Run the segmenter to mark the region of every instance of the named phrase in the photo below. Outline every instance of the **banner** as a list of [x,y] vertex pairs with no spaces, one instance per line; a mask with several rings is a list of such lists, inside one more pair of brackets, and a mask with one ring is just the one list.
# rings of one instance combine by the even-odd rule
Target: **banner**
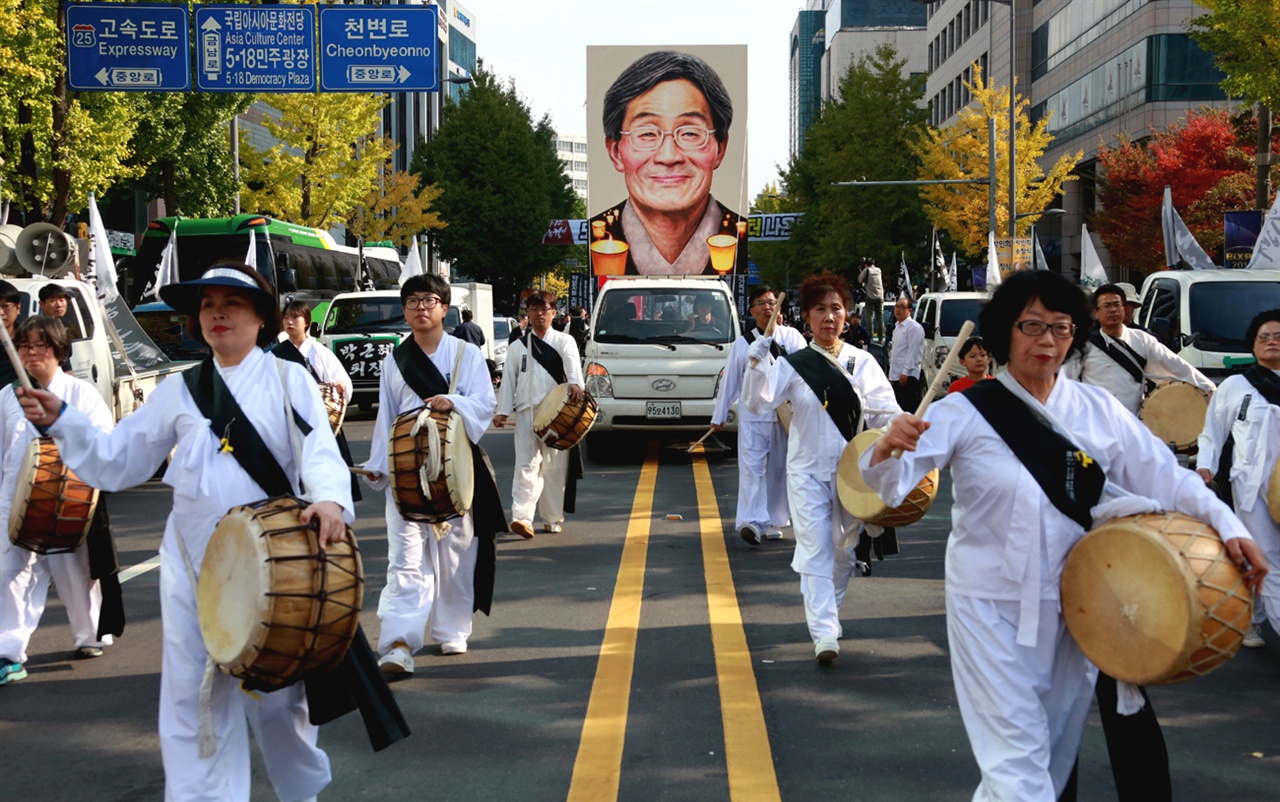
[[587,48],[587,94],[590,251],[593,275],[745,275],[748,227],[746,189],[747,50],[745,46],[591,46]]
[[[746,236],[749,241],[788,241],[791,237],[791,230],[798,220],[804,216],[803,212],[755,214],[749,217]],[[591,221],[586,219],[554,219],[549,222],[548,227],[541,241],[542,245],[588,245],[591,240]]]
[[1256,243],[1262,229],[1263,215],[1262,210],[1249,210],[1245,211],[1227,211],[1224,215],[1224,239],[1225,269],[1243,269],[1248,267]]
[[1006,277],[1014,272],[1033,268],[1033,246],[1030,237],[1013,239],[1007,238],[995,238],[995,245],[996,252],[1003,276]]

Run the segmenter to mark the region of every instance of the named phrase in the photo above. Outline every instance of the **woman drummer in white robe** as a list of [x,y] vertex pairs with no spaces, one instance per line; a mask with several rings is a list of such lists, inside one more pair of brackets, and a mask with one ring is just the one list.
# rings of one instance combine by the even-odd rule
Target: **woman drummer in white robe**
[[[43,613],[51,579],[65,608],[75,637],[76,655],[87,657],[101,654],[101,647],[112,643],[111,634],[98,638],[102,592],[99,581],[92,578],[87,543],[69,553],[42,555],[10,544],[9,539],[0,534],[0,684],[25,677],[26,649]],[[96,387],[61,371],[60,364],[70,356],[70,344],[65,327],[53,317],[37,316],[25,320],[15,335],[18,353],[28,373],[51,393],[84,413],[99,430],[110,431],[115,421]],[[0,389],[0,442],[3,446],[3,479],[0,483],[0,522],[8,522],[21,468],[32,440],[39,436],[32,424],[26,420],[11,384]]]
[[308,362],[320,382],[338,387],[343,397],[350,403],[353,392],[353,383],[348,373],[332,350],[321,345],[310,335],[312,308],[308,303],[301,301],[292,301],[282,309],[283,329],[289,340]]
[[[960,710],[982,777],[974,799],[1055,801],[1064,789],[1075,762],[1097,675],[1069,634],[1059,608],[1059,579],[1070,548],[1087,532],[1052,503],[1033,476],[963,392],[933,404],[923,419],[903,414],[860,462],[865,480],[888,504],[900,503],[926,472],[950,463],[956,500],[946,559],[947,622],[953,674]],[[1237,519],[1192,473],[1178,466],[1175,456],[1105,390],[1059,378],[1058,371],[1071,350],[1084,347],[1090,312],[1082,291],[1057,273],[1036,270],[1007,279],[981,313],[980,326],[991,355],[1009,368],[997,381],[1103,469],[1102,501],[1091,510],[1093,520],[1160,509],[1179,511],[1208,522],[1221,533],[1234,560],[1247,570],[1247,582],[1255,585],[1266,572],[1265,560]],[[905,451],[899,460],[890,457],[895,448]]]
[[[216,672],[212,677],[211,709],[202,712],[200,700],[207,655],[199,628],[192,576],[197,574],[214,527],[232,507],[262,500],[267,494],[232,455],[233,444],[215,434],[194,400],[182,375],[163,382],[139,409],[123,419],[110,434],[101,432],[86,415],[66,406],[53,394],[39,390],[22,399],[28,418],[52,434],[65,462],[85,481],[104,490],[120,490],[146,482],[174,450],[163,480],[174,488],[173,510],[167,518],[160,554],[163,647],[159,727],[167,800],[250,798],[249,727],[254,729],[270,778],[281,801],[313,798],[331,779],[329,760],[316,745],[318,728],[310,723],[302,683],[255,698],[239,690],[239,680]],[[218,263],[197,280],[163,287],[160,297],[173,308],[190,316],[193,336],[211,346],[211,364],[288,478],[302,481],[314,502],[302,512],[303,522],[318,520],[322,547],[345,536],[345,525],[354,521],[348,471],[339,454],[314,382],[301,365],[283,363],[260,349],[275,340],[281,322],[275,300],[265,282],[242,263]],[[291,406],[311,427],[302,440],[301,465],[295,460],[286,412],[285,382]],[[201,723],[210,717],[217,744],[211,755],[200,746]]]
[[[826,404],[792,365],[793,354],[775,361],[770,352],[772,337],[758,337],[750,347],[741,397],[754,414],[769,413],[790,400],[793,410],[786,462],[788,498],[796,542],[791,568],[800,575],[807,624],[818,661],[829,662],[838,657],[842,628],[838,612],[856,563],[854,552],[859,526],[842,508],[836,490],[837,465],[848,441],[829,413]],[[882,427],[901,411],[883,370],[868,353],[841,340],[852,299],[846,280],[828,273],[809,277],[799,289],[801,313],[813,332],[811,347],[831,359],[832,375],[843,376],[857,395],[866,426]],[[861,424],[856,418],[849,423],[855,428]]]

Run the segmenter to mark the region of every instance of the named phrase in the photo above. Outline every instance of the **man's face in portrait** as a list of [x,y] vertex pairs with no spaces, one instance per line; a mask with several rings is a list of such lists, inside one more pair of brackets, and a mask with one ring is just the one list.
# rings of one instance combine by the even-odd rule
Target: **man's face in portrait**
[[701,213],[711,188],[713,172],[724,159],[727,141],[717,141],[714,133],[704,133],[714,128],[709,104],[700,90],[686,79],[662,82],[627,104],[620,140],[605,140],[614,168],[623,173],[631,202],[651,213]]

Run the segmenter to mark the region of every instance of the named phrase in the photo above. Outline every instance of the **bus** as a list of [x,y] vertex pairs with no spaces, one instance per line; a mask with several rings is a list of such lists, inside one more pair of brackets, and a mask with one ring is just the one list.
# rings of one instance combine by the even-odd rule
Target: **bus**
[[131,308],[143,301],[142,294],[153,281],[163,250],[176,226],[178,249],[177,260],[180,280],[196,279],[216,260],[226,258],[246,260],[251,230],[254,234],[256,264],[261,275],[282,299],[287,295],[314,303],[331,298],[338,293],[362,290],[366,278],[376,288],[395,288],[402,267],[395,248],[366,246],[363,251],[366,270],[362,275],[359,249],[338,244],[328,232],[284,222],[260,214],[243,214],[231,217],[203,219],[164,217],[151,221],[134,258],[129,259],[128,303]]

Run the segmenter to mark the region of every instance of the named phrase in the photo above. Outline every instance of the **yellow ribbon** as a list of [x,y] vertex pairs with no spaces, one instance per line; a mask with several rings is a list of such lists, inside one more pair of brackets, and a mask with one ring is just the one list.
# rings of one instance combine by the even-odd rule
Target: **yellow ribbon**
[[234,449],[230,442],[228,437],[223,437],[221,440],[221,444],[219,449],[219,453],[229,453],[234,451]]

